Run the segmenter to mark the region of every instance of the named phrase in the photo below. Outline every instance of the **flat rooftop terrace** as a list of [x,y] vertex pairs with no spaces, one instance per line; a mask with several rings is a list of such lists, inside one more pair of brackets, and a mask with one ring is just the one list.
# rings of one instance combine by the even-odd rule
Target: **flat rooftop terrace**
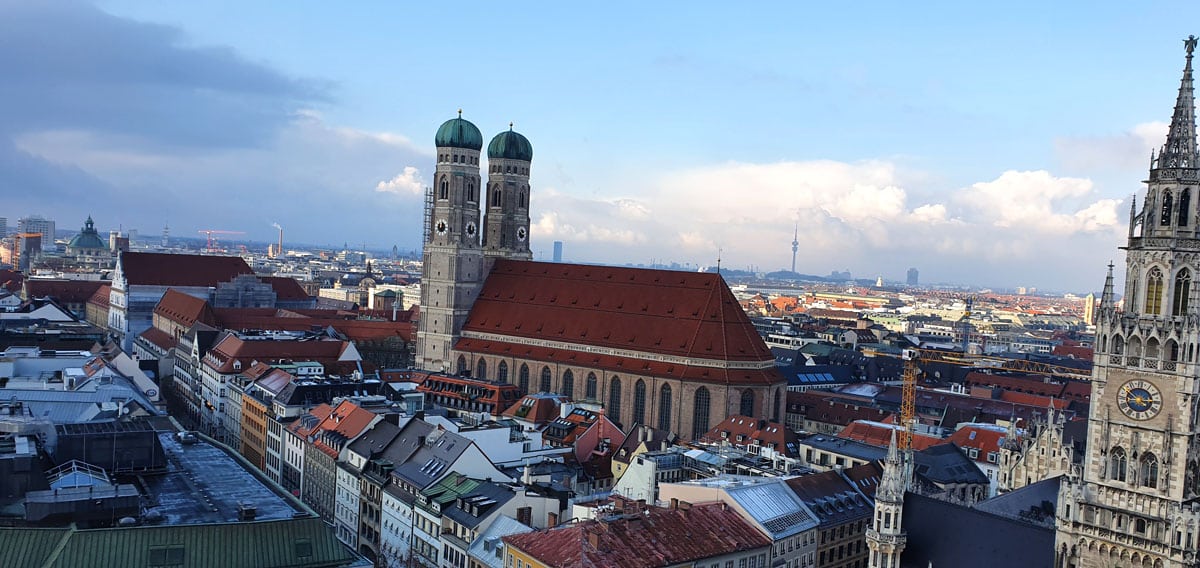
[[158,434],[167,458],[169,474],[142,477],[150,498],[149,508],[162,514],[164,524],[199,524],[237,521],[241,504],[249,505],[257,508],[255,520],[290,519],[299,509],[245,469],[239,462],[219,448],[201,441],[191,445],[182,445],[172,432]]

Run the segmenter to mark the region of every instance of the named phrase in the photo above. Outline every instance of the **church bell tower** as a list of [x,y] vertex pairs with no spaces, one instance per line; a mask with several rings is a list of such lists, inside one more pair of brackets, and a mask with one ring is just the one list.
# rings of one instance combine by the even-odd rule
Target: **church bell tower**
[[530,193],[529,180],[533,149],[527,138],[512,130],[511,123],[509,130],[496,135],[488,145],[488,179],[484,237],[485,273],[489,271],[495,259],[500,258],[527,260],[531,258],[529,239],[530,218],[529,213],[529,201]]
[[1126,254],[1126,278],[1123,308],[1118,310],[1114,297],[1113,268],[1110,264],[1098,314],[1087,447],[1084,463],[1065,477],[1060,487],[1056,526],[1056,566],[1087,568],[1107,566],[1188,567],[1199,566],[1200,522],[1200,364],[1196,352],[1200,337],[1200,302],[1194,281],[1200,266],[1200,218],[1197,214],[1197,194],[1200,190],[1192,70],[1192,59],[1198,40],[1193,36],[1185,40],[1186,63],[1165,145],[1151,157],[1146,193],[1140,213],[1132,207]]
[[431,197],[426,212],[427,218],[424,243],[420,306],[421,312],[418,328],[416,363],[419,368],[435,371],[459,372],[451,358],[451,351],[480,289],[484,276],[483,256],[480,244],[480,208],[482,189],[480,174],[482,135],[475,125],[464,119],[460,116],[447,121],[438,129],[435,139],[437,158]]

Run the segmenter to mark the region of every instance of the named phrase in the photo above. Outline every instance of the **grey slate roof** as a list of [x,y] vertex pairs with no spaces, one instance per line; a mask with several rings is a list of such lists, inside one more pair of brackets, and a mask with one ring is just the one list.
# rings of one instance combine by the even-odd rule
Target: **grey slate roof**
[[508,516],[500,516],[483,533],[479,535],[468,550],[468,554],[474,559],[492,568],[503,568],[503,561],[502,554],[503,546],[502,537],[514,534],[531,533],[534,529]]
[[988,484],[989,480],[979,467],[956,446],[950,443],[932,446],[920,451],[914,452],[914,470],[916,474],[938,484],[957,483],[965,483]]
[[[495,511],[516,496],[513,489],[494,483],[484,482],[470,492],[462,496],[461,507],[459,501],[442,510],[443,515],[468,528],[475,529]],[[466,509],[476,510],[478,514],[474,514]]]
[[908,535],[906,548],[901,557],[901,568],[926,568],[931,564],[936,567],[1006,568],[1052,568],[1054,559],[1055,528],[1035,525],[983,511],[916,494],[906,493],[903,515],[903,525]]
[[470,440],[455,433],[442,430],[434,430],[423,436],[425,443],[417,448],[410,458],[395,469],[395,475],[418,488],[425,489],[447,474],[451,466],[471,444]]

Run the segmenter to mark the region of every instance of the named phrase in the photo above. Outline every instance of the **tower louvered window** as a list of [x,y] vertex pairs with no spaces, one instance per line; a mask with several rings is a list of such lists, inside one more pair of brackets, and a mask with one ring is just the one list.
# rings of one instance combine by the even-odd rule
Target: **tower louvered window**
[[1171,192],[1164,192],[1161,211],[1160,224],[1162,226],[1169,226],[1172,220],[1173,202]]
[[1178,207],[1177,224],[1181,227],[1187,227],[1189,222],[1190,196],[1190,189],[1184,189],[1179,198]]

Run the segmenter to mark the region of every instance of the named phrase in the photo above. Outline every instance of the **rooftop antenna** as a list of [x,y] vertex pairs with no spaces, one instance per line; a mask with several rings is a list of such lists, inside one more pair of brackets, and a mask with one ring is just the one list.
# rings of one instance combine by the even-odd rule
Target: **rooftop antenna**
[[717,261],[717,274],[720,275],[721,257],[722,250],[719,246],[718,250]]

